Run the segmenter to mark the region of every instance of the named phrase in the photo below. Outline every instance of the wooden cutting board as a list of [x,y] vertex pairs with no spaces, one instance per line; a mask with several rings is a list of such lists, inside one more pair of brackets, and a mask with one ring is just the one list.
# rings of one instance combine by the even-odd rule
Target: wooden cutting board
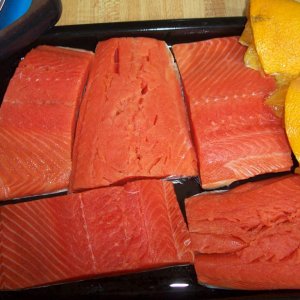
[[238,16],[245,15],[245,11],[247,0],[62,0],[63,8],[63,12],[60,20],[58,23],[59,25],[92,23],[113,22],[123,21],[146,20],[173,19],[182,18],[198,18],[209,17]]

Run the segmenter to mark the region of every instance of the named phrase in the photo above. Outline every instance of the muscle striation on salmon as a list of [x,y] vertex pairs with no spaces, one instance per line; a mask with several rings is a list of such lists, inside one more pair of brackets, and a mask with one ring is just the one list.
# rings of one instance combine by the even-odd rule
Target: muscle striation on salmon
[[246,48],[239,44],[237,37],[226,37],[191,43],[174,45],[173,50],[182,78],[191,118],[193,136],[198,156],[201,182],[204,189],[210,189],[228,185],[235,181],[249,178],[260,174],[286,171],[290,170],[292,164],[291,153],[284,130],[280,119],[274,116],[271,110],[264,104],[264,100],[275,88],[275,82],[273,78],[264,76],[259,72],[248,68],[244,65],[243,58]]
[[119,274],[182,264],[188,264],[193,262],[193,254],[190,247],[190,237],[177,202],[172,183],[166,181],[152,180],[130,182],[122,187],[112,187],[97,189],[82,193],[4,206],[0,207],[0,236],[1,240],[0,255],[0,290],[19,289],[99,276]]
[[282,178],[276,178],[247,184],[237,189],[222,193],[213,193],[192,197],[186,200],[186,210],[193,251],[195,255],[195,266],[199,282],[207,285],[228,288],[256,290],[269,289],[300,289],[300,175],[290,175]]
[[179,81],[179,76],[175,68],[174,60],[165,42],[147,38],[115,38],[99,43],[96,49],[95,61],[80,112],[74,148],[74,166],[72,178],[72,189],[76,191],[119,183],[132,179],[143,178],[156,178],[194,176],[198,174],[196,156],[191,141],[187,115]]
[[72,144],[76,117],[91,63],[93,58],[93,53],[48,46],[40,46],[35,49],[31,50],[20,63],[13,77],[10,82],[0,109],[0,200],[9,199],[58,191],[63,189],[67,189],[71,172],[71,164]]

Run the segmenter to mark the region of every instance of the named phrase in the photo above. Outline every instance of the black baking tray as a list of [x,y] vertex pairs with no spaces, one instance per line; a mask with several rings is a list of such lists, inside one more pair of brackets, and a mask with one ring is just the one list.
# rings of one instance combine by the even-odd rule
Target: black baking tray
[[[185,298],[192,299],[281,299],[300,298],[300,291],[250,291],[226,290],[207,288],[197,284],[196,276],[193,266],[176,266],[157,270],[113,277],[100,278],[24,290],[7,292],[0,292],[0,299],[13,299],[17,297],[33,297],[52,298],[62,296],[74,296],[83,295],[94,296],[100,299],[134,298],[181,299]],[[32,48],[38,45],[45,44],[79,48],[94,51],[98,41],[113,37],[130,36],[139,36],[150,37],[164,40],[170,45],[178,43],[198,41],[218,37],[241,35],[247,18],[241,17],[231,17],[229,18],[192,19],[133,22],[100,24],[60,26],[54,28],[42,36],[34,43],[1,62],[0,77],[0,105],[8,84],[21,58]],[[198,178],[190,178],[174,185],[178,200],[184,215],[184,198],[188,197],[201,192]],[[188,287],[180,288],[169,287],[173,283],[187,283]],[[258,176],[253,180],[259,180],[268,176]],[[25,199],[27,201],[36,199]],[[280,174],[271,176],[280,176]]]

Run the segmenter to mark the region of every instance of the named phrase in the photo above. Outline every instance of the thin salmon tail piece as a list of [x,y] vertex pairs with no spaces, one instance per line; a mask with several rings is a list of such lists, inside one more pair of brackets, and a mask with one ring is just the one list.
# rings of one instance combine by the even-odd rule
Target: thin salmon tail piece
[[71,159],[76,120],[81,100],[94,54],[90,52],[80,51],[49,46],[40,46],[31,50],[19,64],[8,86],[0,111],[0,200],[4,200],[55,192],[68,189],[72,164]]
[[[157,180],[145,180],[139,181],[140,199],[140,204],[147,223],[149,240],[151,241],[150,245],[153,253],[157,253],[157,259],[162,258],[169,258],[170,262],[178,264],[189,264],[193,262],[193,254],[190,246],[191,242],[189,233],[178,204],[172,183],[170,182]],[[135,181],[126,186],[136,186]]]
[[163,185],[164,195],[166,203],[173,234],[175,244],[177,249],[178,257],[183,263],[193,263],[194,257],[191,246],[191,238],[179,207],[174,190],[174,185],[170,182],[164,181]]
[[174,67],[174,60],[165,42],[148,38],[114,38],[98,43],[95,58],[85,96],[82,104],[78,123],[74,149],[74,166],[72,178],[72,190],[77,191],[86,189],[112,185],[127,179],[138,178],[166,178],[170,176],[179,177],[196,176],[198,172],[196,156],[190,136],[190,132],[185,107],[178,76]]

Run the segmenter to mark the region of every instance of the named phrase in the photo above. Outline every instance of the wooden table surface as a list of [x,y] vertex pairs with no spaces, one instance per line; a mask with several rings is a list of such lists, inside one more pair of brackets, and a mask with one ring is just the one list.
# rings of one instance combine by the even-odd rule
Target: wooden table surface
[[63,12],[60,20],[58,24],[60,25],[93,23],[114,22],[123,21],[148,20],[187,18],[220,17],[223,16],[240,16],[245,14],[247,0],[62,0],[63,8]]

